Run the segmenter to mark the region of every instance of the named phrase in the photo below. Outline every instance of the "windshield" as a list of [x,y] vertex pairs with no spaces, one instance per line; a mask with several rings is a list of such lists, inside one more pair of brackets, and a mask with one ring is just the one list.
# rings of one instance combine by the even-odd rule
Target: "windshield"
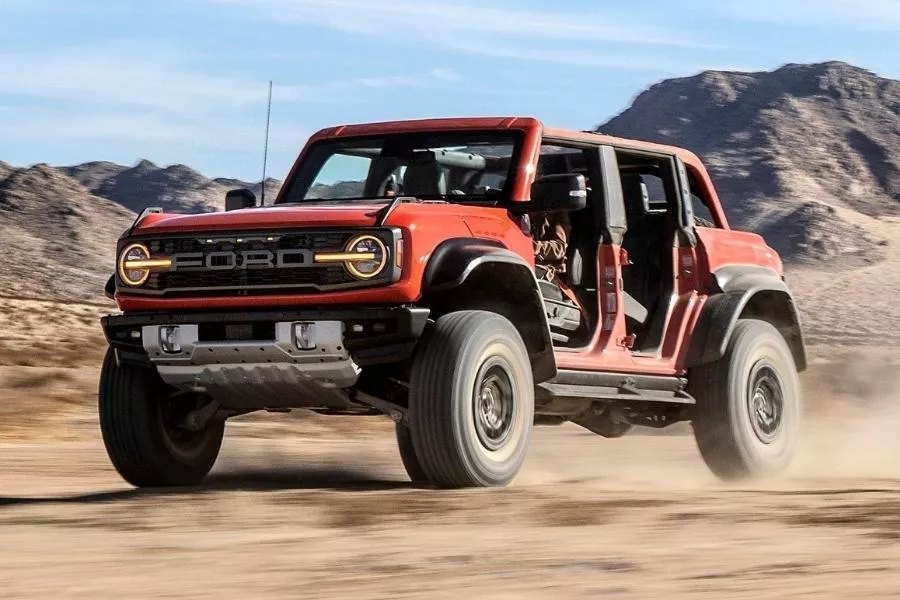
[[288,187],[280,203],[329,200],[388,199],[398,196],[414,196],[421,199],[445,200],[451,202],[497,202],[509,199],[523,133],[518,131],[463,133],[455,132],[398,134],[369,138],[324,140],[312,145]]

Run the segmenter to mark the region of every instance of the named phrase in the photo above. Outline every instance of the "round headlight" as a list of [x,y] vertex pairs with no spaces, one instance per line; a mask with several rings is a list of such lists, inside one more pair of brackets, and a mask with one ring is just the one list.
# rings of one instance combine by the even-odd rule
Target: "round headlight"
[[150,269],[143,266],[139,268],[133,266],[134,263],[139,263],[150,260],[150,254],[149,250],[145,245],[138,243],[133,243],[124,248],[119,257],[118,266],[118,272],[122,281],[128,285],[133,286],[140,286],[146,281],[150,274]]
[[377,237],[370,235],[363,235],[352,239],[344,251],[348,254],[359,254],[366,255],[366,259],[348,260],[344,264],[350,273],[360,279],[370,279],[381,273],[387,264],[387,250],[384,243]]

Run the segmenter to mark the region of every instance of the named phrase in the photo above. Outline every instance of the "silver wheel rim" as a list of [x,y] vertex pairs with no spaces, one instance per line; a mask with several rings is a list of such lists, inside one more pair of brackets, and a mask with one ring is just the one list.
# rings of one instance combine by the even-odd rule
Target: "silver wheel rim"
[[759,440],[765,444],[772,444],[776,439],[782,426],[784,409],[784,394],[782,382],[774,366],[767,361],[760,361],[754,365],[749,378],[748,399],[748,408],[750,421],[755,434]]
[[473,393],[473,414],[476,430],[480,443],[488,450],[495,451],[500,449],[510,437],[515,419],[516,394],[510,367],[501,357],[492,357],[483,364],[478,373]]

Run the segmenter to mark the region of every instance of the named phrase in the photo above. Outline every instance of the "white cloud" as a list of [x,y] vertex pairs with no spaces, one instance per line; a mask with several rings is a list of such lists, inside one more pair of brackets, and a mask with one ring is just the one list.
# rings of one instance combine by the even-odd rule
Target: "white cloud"
[[436,79],[451,82],[459,82],[462,78],[455,70],[448,68],[435,68],[430,71],[430,75]]
[[[267,82],[241,74],[213,74],[194,64],[186,57],[174,51],[150,45],[117,43],[92,47],[62,48],[38,54],[0,53],[0,64],[4,64],[4,75],[0,80],[0,94],[4,95],[67,101],[86,105],[153,110],[184,116],[239,109],[251,106],[262,106],[266,100]],[[334,102],[338,94],[345,93],[344,101],[354,98],[349,92],[368,88],[417,87],[432,84],[446,79],[446,73],[428,72],[419,74],[374,76],[304,85],[275,82],[272,101],[280,103]]]
[[436,36],[479,39],[485,36],[500,36],[528,41],[541,40],[588,43],[614,42],[618,43],[703,48],[711,47],[691,39],[672,36],[668,31],[656,27],[613,19],[611,15],[600,15],[597,10],[566,13],[553,9],[542,11],[525,10],[511,3],[490,7],[470,2],[424,0],[209,0],[216,3],[238,5],[265,11],[274,19],[290,22],[304,22],[360,34],[434,40]]
[[261,81],[256,87],[239,78],[213,75],[187,69],[176,63],[173,56],[158,50],[146,51],[136,48],[113,45],[105,47],[58,49],[42,54],[22,54],[10,53],[0,56],[0,61],[5,67],[4,77],[0,79],[0,93],[78,102],[97,105],[125,105],[153,109],[164,109],[179,113],[190,113],[205,105],[214,104],[236,106],[265,98],[266,91]]

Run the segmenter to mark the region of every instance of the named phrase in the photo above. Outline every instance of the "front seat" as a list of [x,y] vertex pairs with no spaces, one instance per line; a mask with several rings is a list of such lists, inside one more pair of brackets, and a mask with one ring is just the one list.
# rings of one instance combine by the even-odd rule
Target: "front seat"
[[410,196],[443,196],[447,194],[447,184],[446,175],[442,167],[435,160],[409,164],[405,172],[403,182],[403,194]]

